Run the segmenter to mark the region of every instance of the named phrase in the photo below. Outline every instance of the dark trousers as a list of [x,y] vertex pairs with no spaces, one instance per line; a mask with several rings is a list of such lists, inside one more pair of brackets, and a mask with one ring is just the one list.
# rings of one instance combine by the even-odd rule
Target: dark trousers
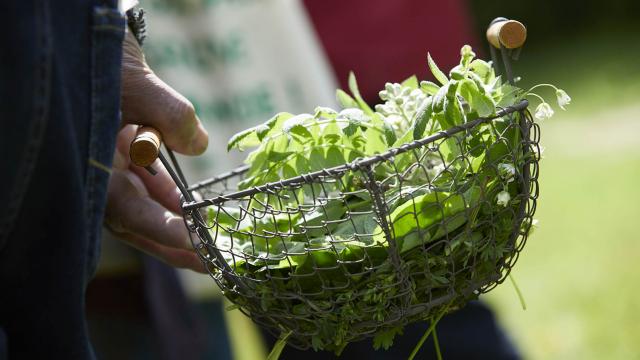
[[[473,301],[463,308],[444,317],[437,325],[437,334],[442,355],[445,360],[516,360],[521,358],[514,346],[497,323],[490,309],[479,301]],[[285,360],[305,358],[305,360],[350,359],[385,360],[406,359],[414,348],[430,324],[425,322],[411,324],[405,327],[403,334],[395,337],[393,346],[387,350],[374,350],[370,339],[350,344],[345,348],[340,357],[336,357],[333,353],[308,350],[303,352],[292,348],[285,348],[280,359]],[[433,341],[430,336],[414,359],[437,359]],[[271,346],[275,343],[275,339],[269,335],[265,333]]]
[[126,22],[116,8],[117,1],[79,0],[60,1],[32,0],[10,0],[0,2],[0,9],[5,25],[0,35],[0,359],[90,359],[94,357],[88,338],[84,310],[85,286],[94,273],[99,247],[99,231],[102,221],[106,190],[119,120],[121,46]]

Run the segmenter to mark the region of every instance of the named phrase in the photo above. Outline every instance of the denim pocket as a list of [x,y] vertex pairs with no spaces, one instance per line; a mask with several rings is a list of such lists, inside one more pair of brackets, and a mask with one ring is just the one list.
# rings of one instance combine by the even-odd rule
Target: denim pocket
[[94,275],[99,257],[101,227],[103,221],[107,187],[111,169],[116,137],[120,122],[120,98],[122,43],[125,31],[125,18],[117,9],[103,6],[93,8],[91,80],[91,119],[89,133],[88,162],[86,180],[86,191],[87,217],[89,229],[89,236],[87,266],[88,279]]

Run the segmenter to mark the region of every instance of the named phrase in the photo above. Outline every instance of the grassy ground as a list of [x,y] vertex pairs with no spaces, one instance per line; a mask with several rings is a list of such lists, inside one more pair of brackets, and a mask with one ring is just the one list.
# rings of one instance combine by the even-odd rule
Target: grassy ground
[[522,310],[512,286],[507,282],[484,298],[492,304],[513,338],[529,359],[640,359],[640,247],[640,189],[638,185],[640,176],[640,71],[635,63],[639,57],[640,48],[627,48],[625,35],[618,36],[618,41],[610,42],[612,36],[597,35],[579,39],[559,47],[532,49],[524,54],[519,70],[534,82],[548,81],[567,89],[574,101],[568,112],[559,114],[542,125],[542,142],[546,149],[541,167],[541,194],[537,216],[540,226],[529,240],[513,274],[527,301],[527,311]]

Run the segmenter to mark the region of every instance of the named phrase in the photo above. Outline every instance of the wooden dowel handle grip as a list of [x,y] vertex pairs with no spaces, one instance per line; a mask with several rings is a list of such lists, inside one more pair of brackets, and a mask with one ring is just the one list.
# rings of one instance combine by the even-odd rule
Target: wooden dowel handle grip
[[151,127],[145,126],[139,127],[135,136],[130,146],[130,157],[133,163],[138,166],[145,167],[150,166],[157,159],[160,149],[162,139],[159,131]]
[[519,48],[523,45],[526,39],[527,33],[526,27],[518,21],[514,20],[506,20],[493,23],[487,30],[486,36],[490,44],[497,48],[503,47],[509,49]]

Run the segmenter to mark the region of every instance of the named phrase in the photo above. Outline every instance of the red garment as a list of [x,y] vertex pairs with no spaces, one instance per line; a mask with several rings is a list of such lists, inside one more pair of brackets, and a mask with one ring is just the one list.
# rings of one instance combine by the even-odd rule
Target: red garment
[[421,78],[432,78],[427,73],[427,51],[430,53],[440,68],[447,73],[449,69],[459,63],[459,51],[463,44],[477,45],[477,34],[472,34],[472,26],[464,0],[431,1],[422,0],[305,0],[305,5],[342,88],[346,90],[348,73],[353,70],[356,75],[362,95],[369,102],[379,102],[378,91],[384,88],[385,81],[399,82],[414,74]]

